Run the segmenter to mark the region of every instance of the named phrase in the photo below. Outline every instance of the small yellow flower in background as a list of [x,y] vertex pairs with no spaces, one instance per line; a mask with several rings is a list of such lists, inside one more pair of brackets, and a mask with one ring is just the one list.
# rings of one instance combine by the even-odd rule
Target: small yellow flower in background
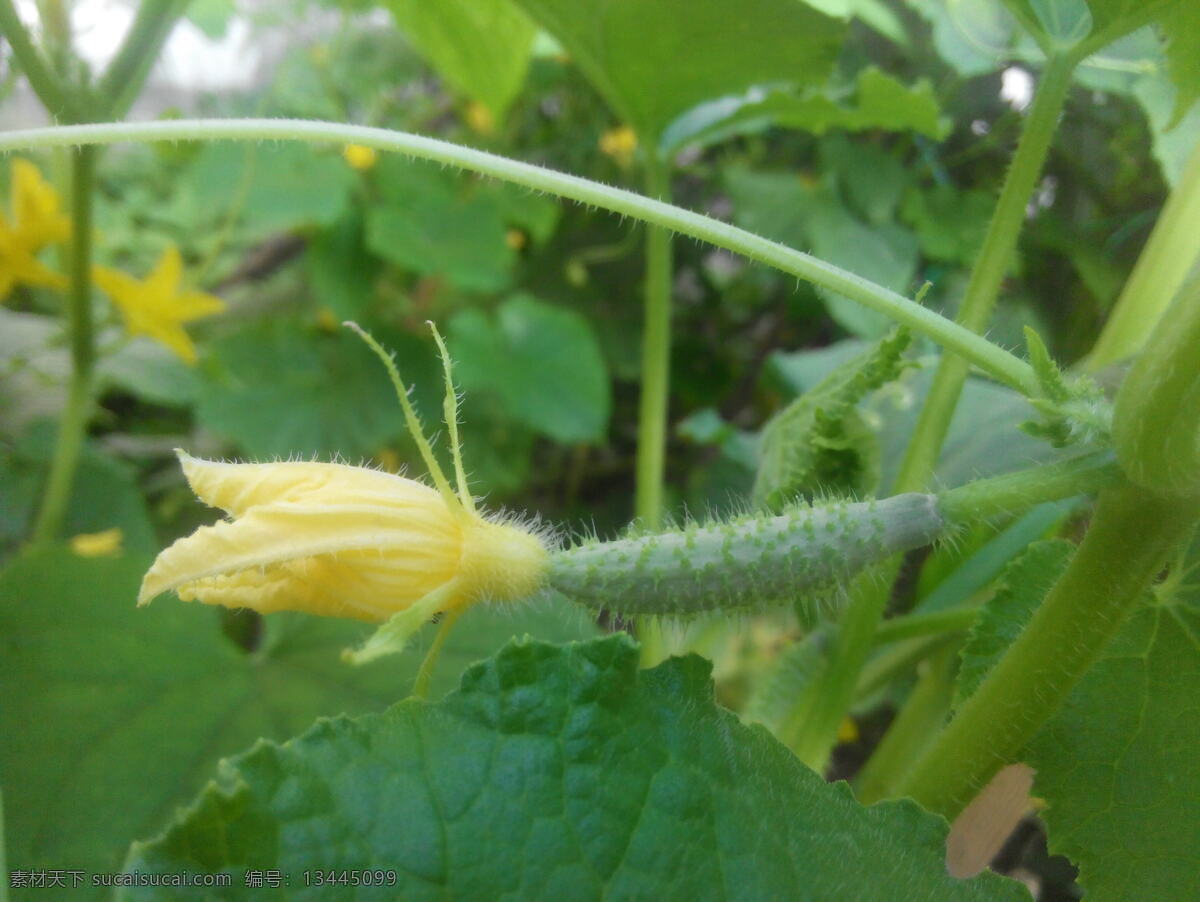
[[464,119],[467,125],[475,132],[482,135],[490,135],[494,133],[496,128],[495,117],[490,109],[477,101],[472,101],[466,107],[464,113]]
[[606,131],[599,140],[599,147],[602,152],[613,159],[621,168],[626,168],[631,164],[638,145],[638,140],[635,132],[628,126],[619,126]]
[[519,229],[511,228],[506,231],[505,238],[505,242],[508,247],[513,250],[518,251],[522,249],[527,245],[528,241],[526,233]]
[[334,333],[338,328],[337,318],[329,307],[322,307],[317,310],[316,320],[318,328],[325,332]]
[[434,486],[369,468],[335,463],[301,462],[242,464],[205,461],[177,452],[189,485],[202,501],[225,510],[230,519],[200,529],[163,550],[145,576],[137,602],[142,606],[163,592],[175,590],[181,599],[269,613],[287,609],[385,623],[351,659],[359,663],[403,648],[408,637],[436,614],[443,613],[446,630],[462,610],[481,601],[514,601],[528,596],[541,587],[548,564],[547,544],[533,529],[480,514],[468,490],[458,442],[457,403],[444,344],[434,330],[448,379],[445,408],[457,483],[457,494],[443,474],[424,435],[393,362],[370,336],[358,330],[388,367],[409,427],[434,481]]
[[63,289],[68,284],[65,277],[53,271],[37,260],[35,255],[47,245],[68,240],[71,230],[70,218],[61,211],[57,193],[42,177],[36,166],[27,160],[15,158],[11,167],[11,218],[0,215],[0,300],[4,299],[18,283]]
[[117,526],[100,532],[79,534],[70,539],[70,547],[75,554],[82,557],[90,557],[111,556],[120,553],[123,540],[123,530]]
[[164,251],[155,268],[143,281],[120,271],[100,266],[93,267],[93,280],[111,299],[120,311],[130,335],[145,335],[163,344],[190,365],[197,360],[195,347],[182,324],[225,310],[225,304],[221,299],[203,292],[181,289],[182,263],[178,249],[171,245]]
[[837,733],[837,741],[841,743],[853,743],[859,741],[860,735],[857,723],[847,715],[839,725]]
[[346,144],[343,150],[342,155],[347,164],[357,171],[365,171],[370,169],[377,163],[378,153],[372,148],[356,144]]

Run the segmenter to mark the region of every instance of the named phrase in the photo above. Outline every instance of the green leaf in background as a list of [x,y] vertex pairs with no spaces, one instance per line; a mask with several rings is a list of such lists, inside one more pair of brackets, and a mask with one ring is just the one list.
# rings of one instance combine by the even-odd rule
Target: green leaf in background
[[901,157],[878,144],[851,140],[847,135],[839,132],[828,137],[820,143],[819,152],[821,166],[835,178],[838,186],[851,207],[858,212],[871,224],[882,224],[894,219],[901,199],[913,179],[910,168]]
[[742,0],[735,10],[720,0],[568,0],[516,0],[535,20],[560,41],[575,62],[620,117],[634,128],[647,146],[655,146],[662,131],[676,117],[700,103],[727,95],[740,93],[756,84],[781,83],[805,86],[824,80],[842,44],[844,24],[797,0]]
[[857,18],[894,42],[901,44],[908,44],[908,37],[903,23],[893,10],[882,0],[806,0],[808,4],[833,17],[842,19]]
[[1087,40],[1101,49],[1153,21],[1162,39],[1167,62],[1167,71],[1177,90],[1176,102],[1170,117],[1171,125],[1176,124],[1200,96],[1200,5],[1193,0],[1161,0],[1152,4],[1141,0],[1004,0],[1026,28],[1044,35],[1052,45],[1067,48]]
[[195,368],[186,364],[174,353],[158,342],[142,337],[132,339],[113,354],[101,359],[97,366],[99,379],[106,387],[120,389],[151,403],[176,407],[187,406],[194,402],[198,394],[201,380]]
[[511,0],[439,0],[433,3],[422,0],[388,0],[385,4],[417,50],[451,86],[484,105],[497,119],[501,119],[521,89],[528,66],[536,27]]
[[[220,368],[219,378],[204,382],[196,409],[197,424],[234,441],[245,454],[260,460],[316,456],[327,460],[339,455],[352,462],[376,453],[383,445],[403,432],[402,418],[391,386],[377,359],[358,338],[342,328],[328,334],[286,318],[246,328],[211,345],[213,356]],[[393,347],[391,335],[384,342]],[[405,376],[412,383],[415,373]]]
[[364,242],[364,226],[360,216],[351,214],[324,230],[313,235],[307,245],[305,261],[310,291],[319,308],[329,310],[337,322],[357,319],[368,309],[373,299],[375,281],[380,267],[378,259],[367,252]]
[[260,238],[309,225],[328,226],[340,219],[346,211],[357,177],[347,163],[334,151],[300,142],[286,142],[279,144],[209,143],[202,148],[181,183],[180,190],[195,193],[208,208],[227,209],[240,221],[247,237]]
[[1031,744],[1027,760],[1036,770],[1034,793],[1048,803],[1042,813],[1048,829],[1050,852],[1069,856],[1080,868],[1079,880],[1090,902],[1116,902],[1194,898],[1200,866],[1200,758],[1197,754],[1196,725],[1200,716],[1200,612],[1179,603],[1146,606],[1129,619],[1117,637]]
[[1152,135],[1154,155],[1168,184],[1174,188],[1182,176],[1188,158],[1193,149],[1200,141],[1200,102],[1193,102],[1180,118],[1176,119],[1176,109],[1180,92],[1164,76],[1147,76],[1139,80],[1133,88],[1133,94],[1145,112]]
[[[84,444],[62,530],[66,536],[105,531],[115,527],[121,529],[123,548],[148,553],[158,545],[145,501],[131,467],[103,451],[93,442]],[[57,429],[50,422],[41,422],[10,445],[0,444],[0,546],[18,543],[26,537],[36,512],[52,458]]]
[[[217,610],[164,597],[144,610],[133,606],[148,557],[80,558],[61,547],[13,559],[0,575],[0,773],[6,805],[9,866],[13,868],[80,868],[99,872],[116,870],[131,840],[153,834],[178,806],[199,790],[220,757],[244,748],[261,736],[283,739],[307,727],[320,715],[377,711],[408,694],[421,650],[355,669],[341,662],[341,650],[359,643],[371,628],[355,622],[286,614],[266,617],[260,647],[248,654],[223,636]],[[433,687],[435,696],[453,687],[465,665],[488,655],[512,636],[528,633],[558,641],[595,636],[596,628],[573,608],[474,608],[463,616],[442,652]]]
[[1064,540],[1047,540],[1033,543],[1007,566],[1002,577],[999,589],[983,606],[960,653],[961,662],[955,688],[955,708],[961,706],[976,690],[1006,649],[1019,634],[1066,566],[1075,546]]
[[57,317],[32,313],[12,311],[0,306],[0,435],[15,436],[36,420],[58,417],[64,404],[71,365],[69,351],[63,339],[62,326]]
[[429,164],[387,155],[372,170],[373,181],[383,201],[368,208],[365,240],[370,251],[401,267],[420,274],[444,275],[462,289],[484,292],[498,291],[508,286],[516,256],[506,239],[506,216],[490,187]]
[[917,132],[938,140],[946,136],[951,123],[940,116],[940,108],[929,83],[923,80],[910,88],[872,65],[858,73],[856,85],[849,91],[811,90],[802,94],[782,88],[767,89],[753,88],[741,96],[726,96],[697,106],[674,120],[665,130],[660,141],[661,150],[668,153],[690,143],[709,144],[739,134],[759,131],[769,126],[801,130],[820,135],[832,130],[859,131],[870,129]]
[[[395,869],[398,886],[351,889],[342,898],[581,900],[631,898],[671,900],[896,899],[1028,900],[1025,888],[992,874],[964,882],[948,877],[944,862],[945,825],[907,800],[862,808],[844,784],[830,785],[808,770],[761,728],[748,728],[713,704],[708,662],[691,655],[639,672],[637,648],[620,636],[562,647],[532,642],[512,644],[465,674],[461,688],[436,704],[405,702],[381,715],[326,721],[286,745],[262,744],[222,766],[216,780],[161,838],[134,846],[126,868],[144,873],[195,870],[232,874],[231,899],[327,899],[327,888],[249,889],[241,886],[245,868],[277,868],[294,876],[311,869]],[[204,890],[125,890],[124,899],[201,899]]]
[[[814,204],[810,212],[809,232],[814,255],[826,261],[905,295],[911,294],[916,275],[918,258],[917,240],[908,229],[895,223],[869,226],[850,214],[843,205],[831,199]],[[891,318],[821,287],[817,292],[824,300],[831,317],[850,332],[863,337],[878,337],[893,325]]]
[[902,219],[914,228],[923,254],[931,259],[969,265],[980,252],[995,202],[993,194],[980,190],[961,190],[949,184],[937,184],[926,190],[911,189],[907,192],[900,210]]
[[449,322],[449,343],[456,360],[456,378],[471,396],[488,394],[498,397],[506,413],[513,419],[550,438],[564,443],[600,441],[605,436],[611,407],[611,391],[607,371],[595,334],[587,320],[576,312],[556,307],[521,293],[502,302],[493,319],[477,307],[457,313]]
[[907,0],[907,5],[931,25],[934,46],[940,56],[962,76],[970,77],[996,71],[1010,58],[1035,58],[1041,55],[1032,39],[1019,27],[1012,14],[1000,0]]
[[187,19],[203,32],[205,36],[215,41],[220,40],[226,33],[229,21],[236,11],[234,0],[191,0],[187,6],[185,15]]
[[[915,278],[918,259],[917,240],[909,230],[893,221],[869,225],[856,217],[827,185],[810,186],[791,174],[754,172],[737,166],[725,172],[725,183],[734,204],[734,221],[741,226],[794,247],[808,247],[818,257],[901,293],[909,293]],[[892,324],[889,318],[830,291],[818,289],[832,318],[853,334],[871,338],[881,336]]]

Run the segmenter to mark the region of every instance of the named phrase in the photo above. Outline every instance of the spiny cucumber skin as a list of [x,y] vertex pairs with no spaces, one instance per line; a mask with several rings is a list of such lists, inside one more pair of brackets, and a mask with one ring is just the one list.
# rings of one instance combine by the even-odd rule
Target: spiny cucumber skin
[[632,615],[689,616],[712,610],[737,610],[790,601],[802,595],[826,592],[871,563],[934,541],[947,527],[934,495],[907,493],[879,501],[828,504],[796,509],[779,516],[750,517],[731,522],[688,527],[680,531],[581,545],[554,553],[547,580],[552,587],[588,607]]

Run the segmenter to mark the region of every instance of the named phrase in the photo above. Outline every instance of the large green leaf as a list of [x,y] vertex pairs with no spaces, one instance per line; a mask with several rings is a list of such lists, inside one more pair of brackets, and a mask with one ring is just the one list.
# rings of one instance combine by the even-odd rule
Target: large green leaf
[[[244,748],[261,735],[282,739],[308,726],[317,715],[378,710],[407,694],[420,657],[419,650],[356,669],[340,662],[340,651],[363,640],[368,625],[299,615],[268,616],[261,645],[253,654],[244,652],[221,634],[217,610],[164,598],[145,610],[133,605],[148,558],[137,555],[106,559],[82,559],[59,547],[14,559],[0,575],[0,772],[6,806],[9,863],[14,868],[72,867],[102,872],[115,870],[130,841],[149,834],[181,803],[200,789],[219,757]],[[471,609],[446,644],[435,679],[435,694],[451,688],[465,665],[493,652],[510,637],[528,632],[557,641],[594,635],[596,629],[573,609],[529,608],[495,610]]]
[[[1107,902],[1187,898],[1200,868],[1200,770],[1196,753],[1195,722],[1200,712],[1200,612],[1181,598],[1166,597],[1137,610],[1022,755],[1036,770],[1035,794],[1048,802],[1042,816],[1047,824],[1051,851],[1068,856],[1080,867],[1080,879],[1090,901]],[[984,607],[963,651],[957,694],[959,703],[973,691],[1028,622],[1069,559],[1071,543],[1056,540],[1036,543],[1008,567],[1001,590]]]
[[755,87],[741,96],[729,96],[699,105],[674,120],[664,133],[660,143],[665,152],[689,143],[709,143],[738,134],[760,130],[769,125],[821,134],[834,129],[853,131],[876,129],[917,132],[936,139],[944,138],[950,123],[940,116],[940,109],[929,82],[921,82],[910,88],[875,67],[868,67],[859,73],[854,91],[833,93],[827,90],[812,90],[802,93],[780,88],[765,90]]
[[[529,642],[513,644],[465,674],[461,688],[435,705],[406,702],[381,715],[324,722],[284,746],[264,743],[224,765],[193,807],[158,839],[134,847],[126,868],[144,873],[189,870],[230,873],[234,881],[227,899],[329,899],[329,890],[301,886],[298,875],[316,869],[391,869],[398,886],[340,889],[341,899],[657,899],[664,900],[887,899],[1028,899],[1024,888],[991,874],[966,882],[948,877],[944,863],[945,825],[907,801],[862,808],[843,784],[831,785],[804,767],[761,728],[748,728],[713,704],[708,664],[696,657],[671,660],[650,672],[639,671],[637,649],[621,636],[561,647]],[[242,887],[245,868],[276,868],[293,875],[291,890],[253,890]],[[201,891],[129,889],[126,899],[200,899]]]
[[605,435],[611,406],[610,384],[597,339],[588,321],[577,312],[555,307],[527,295],[515,295],[500,305],[494,319],[477,308],[462,311],[450,321],[450,343],[457,362],[456,375],[471,396],[491,394],[499,398],[505,412],[513,419],[546,436],[562,442],[598,441]]
[[426,0],[387,0],[386,5],[416,48],[453,87],[483,104],[497,117],[502,117],[523,85],[536,29],[532,22],[509,0],[439,0],[431,3]]
[[373,301],[374,285],[380,266],[379,260],[367,252],[364,242],[364,226],[360,216],[353,214],[310,237],[305,254],[305,267],[309,282],[309,290],[319,307],[328,310],[338,321],[360,318]]
[[1200,611],[1178,604],[1148,606],[1136,613],[1030,746],[1028,761],[1037,770],[1034,793],[1048,802],[1042,815],[1048,827],[1050,851],[1070,857],[1078,866],[1088,902],[1125,902],[1129,900],[1195,899],[1200,868],[1200,758],[1197,754],[1197,723],[1200,716]]
[[742,0],[735,9],[717,0],[522,0],[516,2],[561,42],[567,51],[616,112],[653,147],[664,128],[679,115],[705,101],[742,92],[756,84],[783,83],[805,86],[822,81],[836,58],[845,28],[841,23],[796,0]]
[[374,454],[389,440],[404,432],[399,408],[384,370],[366,346],[346,329],[326,334],[293,320],[279,320],[243,330],[213,345],[213,354],[220,367],[218,377],[203,384],[195,415],[199,424],[234,441],[247,455],[260,459],[319,456],[328,459],[339,454],[352,461]]

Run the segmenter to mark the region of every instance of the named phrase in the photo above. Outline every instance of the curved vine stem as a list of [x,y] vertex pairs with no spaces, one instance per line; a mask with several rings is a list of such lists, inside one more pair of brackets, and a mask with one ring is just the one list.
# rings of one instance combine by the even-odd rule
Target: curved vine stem
[[353,143],[451,165],[611,211],[719,246],[836,292],[881,313],[940,344],[1003,383],[1029,395],[1037,391],[1036,377],[1028,363],[951,320],[875,283],[799,251],[706,216],[593,181],[432,138],[390,130],[317,121],[273,119],[215,119],[81,125],[13,131],[0,135],[0,152],[34,148],[165,140],[293,140],[338,144]]

